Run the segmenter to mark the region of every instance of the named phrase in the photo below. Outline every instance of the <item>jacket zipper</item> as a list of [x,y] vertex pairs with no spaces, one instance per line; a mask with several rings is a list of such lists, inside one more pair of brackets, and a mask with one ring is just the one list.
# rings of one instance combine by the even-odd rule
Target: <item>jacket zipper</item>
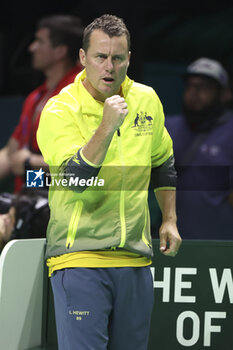
[[83,202],[81,200],[76,202],[72,213],[68,229],[66,244],[67,249],[70,249],[73,245],[74,243],[77,230],[83,206]]
[[125,212],[125,191],[124,187],[125,183],[125,166],[123,154],[122,149],[122,141],[120,131],[120,129],[117,130],[118,147],[120,159],[121,166],[123,178],[122,179],[122,183],[120,195],[120,212],[121,232],[121,239],[120,243],[118,247],[120,248],[124,247],[126,239],[126,231]]

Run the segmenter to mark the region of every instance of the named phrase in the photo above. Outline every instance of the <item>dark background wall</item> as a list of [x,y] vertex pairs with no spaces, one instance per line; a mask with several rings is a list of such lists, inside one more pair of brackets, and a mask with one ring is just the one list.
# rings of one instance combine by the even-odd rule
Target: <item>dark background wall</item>
[[104,13],[111,13],[123,17],[132,35],[132,57],[129,75],[136,80],[144,80],[144,63],[167,63],[184,65],[201,56],[207,56],[221,60],[229,70],[233,72],[233,4],[229,1],[201,1],[189,2],[164,0],[133,2],[120,0],[112,2],[108,0],[101,1],[91,0],[74,0],[58,1],[50,0],[26,1],[8,0],[1,5],[0,18],[0,94],[26,94],[40,81],[41,77],[30,69],[30,57],[27,51],[27,47],[33,36],[36,21],[43,16],[58,13],[72,13],[81,17],[85,25],[98,16]]

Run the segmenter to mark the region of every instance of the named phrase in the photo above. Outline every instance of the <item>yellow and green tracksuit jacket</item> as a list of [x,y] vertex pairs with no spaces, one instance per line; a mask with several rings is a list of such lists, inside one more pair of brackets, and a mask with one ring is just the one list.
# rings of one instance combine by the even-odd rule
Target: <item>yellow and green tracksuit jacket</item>
[[[51,211],[51,215],[47,231],[47,257],[53,257],[69,253],[85,251],[93,251],[120,248],[150,258],[152,254],[149,211],[147,202],[151,168],[160,166],[173,154],[172,141],[164,125],[164,116],[161,102],[152,88],[135,82],[126,77],[122,85],[122,95],[127,103],[129,112],[120,128],[120,132],[114,134],[104,161],[98,174],[99,179],[105,179],[105,184],[103,188],[93,189],[93,187],[87,188],[82,192],[78,192],[71,189],[57,189],[49,187],[49,203]],[[51,172],[55,169],[61,169],[89,140],[95,132],[102,120],[104,104],[94,99],[83,86],[82,81],[86,75],[84,69],[76,78],[73,84],[67,86],[59,94],[48,101],[42,113],[37,134],[37,141],[45,161],[50,167]],[[93,166],[86,158],[82,155],[84,161]]]

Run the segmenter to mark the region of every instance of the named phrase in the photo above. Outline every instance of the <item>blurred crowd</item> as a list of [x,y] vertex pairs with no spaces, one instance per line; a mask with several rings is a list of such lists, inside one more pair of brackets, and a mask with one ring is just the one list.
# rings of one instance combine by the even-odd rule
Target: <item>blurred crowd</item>
[[48,171],[48,168],[39,150],[36,139],[36,134],[42,110],[49,98],[59,93],[62,88],[71,83],[82,68],[78,56],[79,48],[81,47],[83,28],[81,19],[77,16],[65,15],[56,15],[43,18],[38,22],[35,33],[34,39],[30,44],[28,49],[32,56],[32,65],[34,69],[44,74],[44,82],[34,90],[25,98],[18,124],[16,126],[6,145],[0,151],[0,179],[3,179],[12,173],[14,177],[14,194],[3,193],[0,199],[1,204],[0,211],[0,243],[1,250],[8,240],[15,238],[27,238],[31,237],[38,238],[45,237],[49,214],[49,210],[47,198],[47,189],[30,191],[25,188],[25,175],[27,170],[40,169]]
[[166,116],[166,126],[173,140],[178,177],[177,194],[177,207],[178,227],[184,239],[206,239],[229,240],[233,239],[233,203],[232,199],[233,185],[232,163],[233,159],[233,112],[231,108],[232,98],[229,82],[229,75],[220,62],[207,58],[201,58],[188,65],[185,77],[185,86],[183,96],[183,111],[182,115]]

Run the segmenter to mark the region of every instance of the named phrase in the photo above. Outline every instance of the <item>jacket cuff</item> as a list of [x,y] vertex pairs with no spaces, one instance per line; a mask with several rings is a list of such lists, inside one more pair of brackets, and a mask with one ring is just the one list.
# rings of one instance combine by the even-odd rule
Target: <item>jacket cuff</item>
[[[65,176],[66,178],[73,177],[78,177],[79,179],[83,179],[86,181],[92,177],[96,177],[98,174],[101,168],[101,166],[97,166],[94,164],[90,162],[82,155],[81,154],[81,148],[73,157],[69,159],[66,165],[64,170]],[[84,191],[86,187],[77,187],[76,191],[80,192]]]
[[154,168],[152,168],[151,175],[151,185],[153,189],[169,189],[173,190],[176,188],[177,182],[177,175],[174,164],[175,162],[174,155],[171,155],[161,166]]

